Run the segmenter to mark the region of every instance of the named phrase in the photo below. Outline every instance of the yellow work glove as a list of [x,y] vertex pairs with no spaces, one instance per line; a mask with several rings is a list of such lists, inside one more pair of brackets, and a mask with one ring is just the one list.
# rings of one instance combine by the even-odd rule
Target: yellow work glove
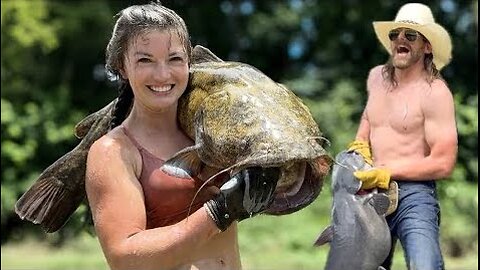
[[377,188],[388,189],[390,180],[391,174],[390,170],[385,168],[371,168],[373,169],[362,171],[357,171],[353,173],[355,177],[362,182],[362,189],[368,189]]
[[355,140],[348,145],[348,147],[347,151],[353,151],[359,154],[364,158],[365,162],[369,164],[369,165],[373,165],[373,162],[369,144],[367,141]]

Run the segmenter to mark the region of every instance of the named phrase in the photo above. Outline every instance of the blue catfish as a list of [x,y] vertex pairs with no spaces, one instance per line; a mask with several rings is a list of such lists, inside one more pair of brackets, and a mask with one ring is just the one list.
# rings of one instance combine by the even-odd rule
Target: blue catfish
[[[310,204],[320,194],[324,177],[328,174],[332,159],[323,147],[325,141],[309,110],[295,94],[284,86],[275,82],[254,67],[243,63],[223,61],[206,48],[199,46],[193,48],[189,82],[186,91],[179,100],[178,119],[183,130],[195,142],[194,146],[182,150],[164,164],[163,169],[171,174],[195,176],[205,166],[213,168],[217,175],[226,172],[232,175],[246,168],[257,167],[261,168],[278,167],[281,172],[275,192],[275,199],[265,213],[275,215],[281,215],[294,212]],[[108,132],[115,105],[115,100],[103,109],[87,117],[76,126],[75,135],[83,140],[76,147],[47,168],[15,204],[15,212],[22,218],[42,226],[45,231],[54,232],[61,228],[85,198],[84,180],[87,153],[93,142]]]
[[330,242],[330,247],[325,270],[343,270],[347,269],[364,270],[379,270],[384,268],[380,266],[389,254],[391,239],[389,228],[386,221],[385,216],[390,202],[386,194],[374,191],[368,192],[360,191],[362,183],[354,177],[353,172],[357,170],[366,170],[371,168],[362,157],[354,152],[343,151],[337,155],[332,174],[332,191],[333,195],[332,218],[332,224],[323,231],[314,245],[319,246]]

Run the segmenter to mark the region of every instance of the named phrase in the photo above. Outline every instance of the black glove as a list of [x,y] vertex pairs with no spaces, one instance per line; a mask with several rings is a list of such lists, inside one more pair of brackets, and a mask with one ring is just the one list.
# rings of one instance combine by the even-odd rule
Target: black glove
[[280,174],[279,168],[252,167],[242,170],[221,186],[219,195],[205,203],[206,209],[208,213],[221,231],[226,230],[234,220],[240,221],[253,216],[263,211],[272,203],[274,198],[273,194],[275,190]]

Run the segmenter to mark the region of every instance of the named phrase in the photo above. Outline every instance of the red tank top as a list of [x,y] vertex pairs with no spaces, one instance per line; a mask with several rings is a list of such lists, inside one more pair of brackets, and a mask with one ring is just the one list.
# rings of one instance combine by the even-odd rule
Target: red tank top
[[[152,228],[166,226],[174,224],[186,218],[189,213],[189,209],[195,194],[199,189],[203,182],[197,178],[190,178],[188,179],[171,176],[163,172],[160,168],[165,161],[157,157],[141,146],[126,128],[122,126],[123,131],[140,152],[142,159],[142,168],[141,175],[139,180],[143,190],[145,201],[147,220],[147,229]],[[204,186],[197,196],[190,210],[190,214],[199,209],[211,196],[206,191]]]

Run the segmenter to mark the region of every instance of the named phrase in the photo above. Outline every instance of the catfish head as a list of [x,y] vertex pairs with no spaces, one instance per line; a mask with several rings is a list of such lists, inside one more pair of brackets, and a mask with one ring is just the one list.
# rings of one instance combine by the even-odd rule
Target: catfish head
[[165,172],[181,177],[178,172],[186,172],[190,175],[196,175],[203,166],[217,168],[219,173],[228,172],[231,176],[248,167],[280,167],[281,175],[277,183],[274,202],[266,212],[270,214],[286,214],[299,210],[312,202],[319,194],[323,184],[323,180],[330,168],[331,159],[323,147],[324,140],[318,126],[309,110],[299,97],[283,85],[274,81],[254,67],[244,63],[223,61],[203,46],[195,46],[193,53],[196,63],[191,66],[189,87],[179,102],[179,124],[194,141],[195,145],[181,151],[164,164]]

